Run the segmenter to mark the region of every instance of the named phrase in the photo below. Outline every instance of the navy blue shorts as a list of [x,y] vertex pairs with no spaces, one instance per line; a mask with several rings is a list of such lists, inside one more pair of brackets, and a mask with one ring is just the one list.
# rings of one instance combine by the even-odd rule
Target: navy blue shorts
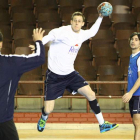
[[49,70],[48,69],[46,73],[45,88],[45,101],[48,100],[54,100],[63,96],[65,89],[69,91],[70,92],[75,94],[79,88],[83,87],[84,86],[88,85],[88,84],[85,80],[77,71],[73,71],[73,72],[67,75],[59,75],[54,73]]
[[140,96],[132,96],[132,97],[129,102],[129,108],[131,116],[133,119],[133,114],[140,114]]

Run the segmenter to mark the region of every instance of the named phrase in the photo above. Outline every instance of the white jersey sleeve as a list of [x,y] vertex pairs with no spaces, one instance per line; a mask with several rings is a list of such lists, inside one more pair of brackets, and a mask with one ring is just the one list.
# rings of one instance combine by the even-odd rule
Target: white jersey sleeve
[[42,40],[43,44],[44,45],[48,43],[50,41],[56,41],[58,36],[59,28],[58,28],[51,30],[48,35],[44,36]]
[[99,16],[97,20],[96,21],[89,30],[85,30],[84,33],[83,38],[83,42],[89,39],[90,38],[95,36],[98,31],[100,26],[103,19],[104,18]]
[[140,71],[140,56],[137,60],[138,72]]

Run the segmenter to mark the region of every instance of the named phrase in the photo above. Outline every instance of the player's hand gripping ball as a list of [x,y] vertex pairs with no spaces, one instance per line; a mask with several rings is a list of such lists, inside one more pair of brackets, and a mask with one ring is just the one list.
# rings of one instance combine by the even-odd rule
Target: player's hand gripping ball
[[101,14],[103,16],[108,16],[112,13],[113,9],[112,5],[108,2],[104,2],[100,4],[97,9],[100,15]]

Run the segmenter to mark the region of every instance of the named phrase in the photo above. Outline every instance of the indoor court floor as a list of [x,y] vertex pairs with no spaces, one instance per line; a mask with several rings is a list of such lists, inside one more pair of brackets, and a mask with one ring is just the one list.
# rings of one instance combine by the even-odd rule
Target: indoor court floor
[[42,132],[38,132],[36,129],[36,123],[17,123],[16,125],[20,139],[21,140],[133,140],[134,132],[134,128],[132,124],[119,124],[119,127],[115,129],[105,133],[100,134],[102,133],[99,132],[99,128],[98,124],[70,124],[66,123],[64,124],[54,123],[50,123],[46,124],[46,129]]

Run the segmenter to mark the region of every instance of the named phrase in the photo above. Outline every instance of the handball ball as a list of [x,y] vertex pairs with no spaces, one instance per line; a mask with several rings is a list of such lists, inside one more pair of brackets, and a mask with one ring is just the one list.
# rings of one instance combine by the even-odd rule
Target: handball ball
[[98,7],[98,12],[102,14],[102,16],[108,16],[112,13],[113,9],[112,5],[108,2],[105,2],[101,3]]

